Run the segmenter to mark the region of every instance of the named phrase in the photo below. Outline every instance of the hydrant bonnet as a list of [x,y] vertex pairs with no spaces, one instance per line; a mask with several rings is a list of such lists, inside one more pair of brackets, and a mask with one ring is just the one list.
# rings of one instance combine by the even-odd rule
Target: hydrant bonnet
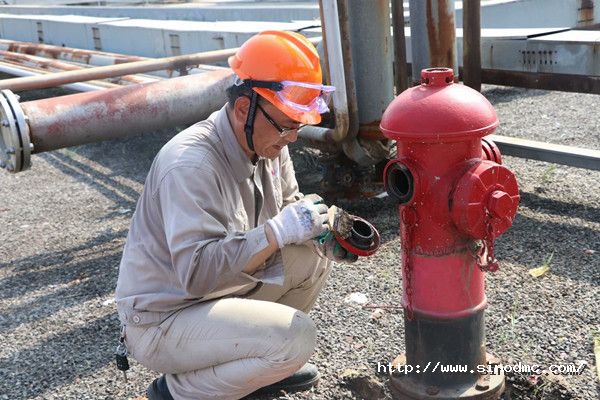
[[387,138],[398,140],[417,140],[421,142],[433,141],[438,142],[462,140],[472,137],[482,137],[491,133],[498,125],[498,119],[495,110],[486,98],[478,92],[466,86],[453,83],[453,70],[448,68],[432,68],[422,70],[422,78],[421,85],[407,90],[396,97],[383,114],[380,129]]

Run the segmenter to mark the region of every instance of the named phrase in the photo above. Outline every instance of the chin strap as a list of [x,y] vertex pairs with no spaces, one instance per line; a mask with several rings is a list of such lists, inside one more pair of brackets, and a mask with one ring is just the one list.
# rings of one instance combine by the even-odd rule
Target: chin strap
[[255,151],[254,146],[253,140],[254,122],[256,114],[257,108],[258,98],[258,94],[254,91],[252,91],[250,104],[245,124],[244,129],[246,136],[247,144],[250,150],[254,152]]

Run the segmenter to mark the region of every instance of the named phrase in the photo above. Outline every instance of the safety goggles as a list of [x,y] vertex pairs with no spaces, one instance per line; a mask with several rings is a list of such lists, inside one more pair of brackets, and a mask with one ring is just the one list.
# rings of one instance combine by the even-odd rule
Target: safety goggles
[[278,82],[247,79],[242,81],[240,80],[236,81],[237,85],[245,86],[249,88],[266,88],[274,91],[278,100],[283,104],[292,109],[301,112],[309,112],[315,110],[321,114],[325,113],[329,111],[328,104],[332,94],[335,90],[335,87],[326,85],[292,81],[287,80]]

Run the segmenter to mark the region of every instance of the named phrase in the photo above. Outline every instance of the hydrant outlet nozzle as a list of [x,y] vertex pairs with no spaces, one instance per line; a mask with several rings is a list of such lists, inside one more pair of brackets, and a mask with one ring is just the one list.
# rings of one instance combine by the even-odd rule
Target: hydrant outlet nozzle
[[397,160],[391,160],[386,166],[384,170],[384,182],[387,193],[401,205],[406,205],[413,200],[415,188],[415,179],[410,168]]

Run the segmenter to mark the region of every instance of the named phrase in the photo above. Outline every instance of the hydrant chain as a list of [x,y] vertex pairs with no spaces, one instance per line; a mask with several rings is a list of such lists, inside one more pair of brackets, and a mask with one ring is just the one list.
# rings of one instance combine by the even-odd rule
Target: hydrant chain
[[414,226],[415,225],[417,216],[416,211],[412,206],[407,206],[402,211],[402,220],[406,228],[406,237],[403,245],[404,261],[403,265],[406,282],[406,297],[407,301],[406,308],[406,318],[409,320],[413,320],[414,316],[413,311],[413,298],[412,275],[412,267],[410,258],[412,245],[412,234]]
[[483,240],[484,247],[481,250],[480,257],[478,257],[477,262],[480,269],[484,272],[495,272],[499,269],[499,264],[494,254],[494,228],[491,222],[492,216],[487,210],[486,235],[486,236]]

